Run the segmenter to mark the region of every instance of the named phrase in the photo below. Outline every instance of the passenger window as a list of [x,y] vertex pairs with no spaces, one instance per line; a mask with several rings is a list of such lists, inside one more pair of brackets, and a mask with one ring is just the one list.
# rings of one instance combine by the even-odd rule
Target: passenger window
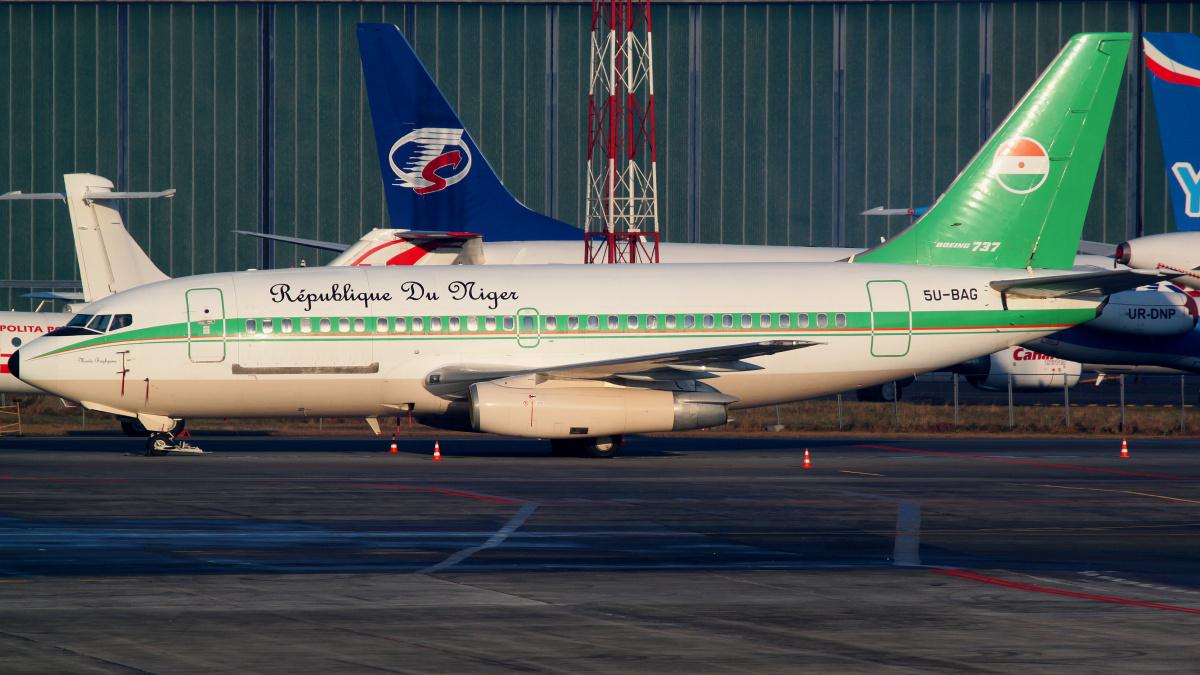
[[263,334],[273,334],[273,319],[264,319],[262,322],[262,330]]
[[790,314],[780,314],[779,317],[778,324],[780,328],[786,328],[790,327]]
[[808,328],[810,321],[808,313],[801,313],[797,315],[797,327],[802,329]]
[[326,333],[330,332],[332,324],[330,318],[323,318],[319,320],[319,332]]
[[753,325],[753,320],[751,315],[747,314],[742,314],[740,320],[740,325],[743,329],[747,328],[751,328]]
[[685,329],[691,329],[695,328],[696,324],[696,320],[695,315],[687,314],[684,318],[684,325]]
[[383,317],[378,317],[376,323],[376,333],[384,333],[388,332],[388,319]]
[[407,323],[405,318],[401,317],[394,318],[394,332],[403,332],[407,330]]
[[607,325],[609,330],[615,330],[619,329],[619,317],[613,315],[609,315],[607,319]]
[[731,314],[726,314],[722,316],[722,329],[731,329],[733,326],[733,318]]
[[627,325],[630,330],[636,330],[639,325],[639,317],[636,315],[627,315]]
[[312,329],[312,322],[310,318],[302,318],[300,326],[301,333],[310,333]]
[[760,317],[760,328],[772,328],[772,318],[770,314],[761,314]]
[[423,332],[424,328],[424,321],[422,317],[413,317],[411,320],[411,330],[414,332]]
[[497,321],[495,316],[489,316],[485,318],[484,326],[486,331],[495,331],[497,326]]
[[568,329],[574,331],[579,329],[580,323],[578,316],[568,316]]
[[432,332],[440,332],[442,329],[442,322],[440,317],[431,317],[429,323],[431,333]]
[[289,318],[281,319],[281,333],[287,334],[292,333],[293,329],[293,320]]
[[503,316],[503,330],[510,332],[514,330],[515,326],[515,322],[513,316]]
[[350,320],[347,318],[339,318],[338,323],[338,332],[348,332],[350,329]]
[[599,321],[598,316],[594,315],[589,315],[587,319],[587,329],[592,331],[599,330]]
[[478,331],[479,327],[478,317],[472,316],[467,318],[466,324],[467,326],[467,330],[473,332]]
[[247,319],[245,323],[246,334],[254,334],[257,330],[257,321],[254,319]]
[[547,316],[545,320],[546,326],[546,331],[553,331],[557,329],[557,317],[553,316]]
[[21,346],[22,342],[21,338],[17,337],[13,337],[15,338],[12,338],[11,343],[13,347],[18,348]]
[[706,329],[711,329],[715,327],[715,321],[713,315],[709,314],[705,314],[703,318],[703,327]]
[[130,314],[118,314],[113,317],[112,323],[109,329],[111,331],[122,329],[128,327],[132,324],[132,318]]
[[664,317],[664,327],[669,330],[675,329],[677,325],[677,319],[676,315],[671,314]]
[[459,317],[450,317],[448,320],[448,329],[452,332],[459,332],[461,325],[461,321]]
[[836,313],[835,316],[835,323],[836,327],[841,328],[845,328],[847,324],[847,319],[845,313]]
[[97,332],[105,332],[111,319],[111,315],[96,315],[86,327]]
[[816,324],[817,328],[823,328],[827,327],[828,323],[828,316],[824,313],[818,313],[816,319]]
[[658,326],[658,315],[646,315],[646,328],[650,330],[655,330]]
[[353,321],[353,328],[354,332],[365,332],[365,318],[355,318]]

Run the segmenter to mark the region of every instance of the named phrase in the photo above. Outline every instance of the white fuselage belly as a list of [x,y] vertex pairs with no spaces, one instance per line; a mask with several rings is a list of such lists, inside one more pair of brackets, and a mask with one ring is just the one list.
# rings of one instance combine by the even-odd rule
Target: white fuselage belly
[[[1072,323],[1098,305],[1093,301],[1009,299],[1007,311],[989,281],[1023,275],[1025,271],[833,263],[616,267],[460,267],[299,269],[211,275],[157,283],[104,300],[88,308],[97,314],[132,313],[134,325],[91,347],[77,337],[47,337],[22,352],[21,377],[97,409],[180,417],[365,416],[393,414],[412,403],[416,413],[441,413],[448,402],[425,391],[423,377],[438,367],[467,364],[536,368],[775,339],[800,339],[826,343],[752,360],[765,370],[724,374],[705,382],[741,400],[733,407],[752,407],[834,393],[943,367],[1060,330],[1062,317],[1037,316],[1037,310],[1073,310]],[[214,322],[207,337],[189,317],[188,292],[218,291],[228,325],[222,338]],[[872,330],[876,312],[909,310],[899,304],[884,308],[880,302],[910,303],[915,329]],[[521,313],[556,317],[560,325],[551,331],[545,324],[519,335]],[[352,299],[306,299],[348,285]],[[890,284],[892,295],[868,292],[868,284]],[[952,316],[979,317],[973,326],[955,326]],[[607,330],[609,315],[623,317],[621,330]],[[667,330],[661,316],[679,316],[677,330]],[[683,328],[684,314],[698,317],[696,328]],[[503,330],[505,316],[516,316],[516,330]],[[797,328],[798,312],[811,317],[808,328]],[[720,318],[731,313],[735,327],[723,330]],[[599,317],[599,331],[585,328],[589,316]],[[581,317],[581,330],[564,325],[571,316]],[[379,317],[391,320],[385,332],[375,332]],[[142,333],[150,324],[162,324],[160,335]],[[790,313],[790,327],[778,327],[780,313]],[[656,330],[645,330],[649,314],[658,316]],[[716,327],[705,330],[702,317],[713,314]],[[303,318],[312,320],[312,333],[299,332]],[[640,316],[638,329],[628,329],[627,316]],[[441,332],[430,331],[432,317],[442,318]],[[943,313],[945,325],[930,322],[931,312]],[[283,318],[292,319],[293,332],[281,333]],[[423,331],[413,331],[412,317],[423,318]],[[449,317],[460,317],[459,328],[450,334]],[[398,331],[393,318],[406,317],[405,331]],[[321,318],[331,319],[329,332],[319,332]],[[255,320],[256,332],[245,335],[246,320]],[[263,334],[262,321],[272,319],[272,334]],[[750,315],[752,326],[741,329],[742,315]],[[487,317],[496,317],[496,330],[487,330]],[[760,323],[764,313],[772,318],[770,329]],[[477,317],[477,329],[468,329],[468,317]],[[339,332],[339,319],[347,319],[348,331]],[[817,327],[817,316],[824,315],[829,325]],[[843,313],[848,318],[845,329],[836,325]],[[894,295],[903,286],[907,300]]]

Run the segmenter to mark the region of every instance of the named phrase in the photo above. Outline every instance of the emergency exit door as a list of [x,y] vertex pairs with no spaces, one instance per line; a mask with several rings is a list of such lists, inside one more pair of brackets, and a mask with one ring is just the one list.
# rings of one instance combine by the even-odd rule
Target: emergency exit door
[[910,348],[912,328],[912,319],[911,306],[907,287],[903,281],[872,281],[867,283],[871,312],[871,354],[877,357],[897,357],[906,355]]

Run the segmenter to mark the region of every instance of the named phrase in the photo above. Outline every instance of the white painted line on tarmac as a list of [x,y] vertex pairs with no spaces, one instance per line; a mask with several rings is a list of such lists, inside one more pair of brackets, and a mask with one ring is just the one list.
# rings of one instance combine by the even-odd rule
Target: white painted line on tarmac
[[522,507],[513,518],[482,545],[465,549],[456,553],[442,562],[418,571],[417,574],[431,574],[448,568],[459,563],[475,553],[482,550],[498,546],[511,534],[524,523],[527,518],[537,509],[540,504],[531,502]]

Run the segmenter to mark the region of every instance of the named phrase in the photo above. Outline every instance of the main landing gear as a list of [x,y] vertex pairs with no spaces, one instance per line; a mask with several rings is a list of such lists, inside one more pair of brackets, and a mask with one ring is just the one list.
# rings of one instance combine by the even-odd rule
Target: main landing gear
[[166,456],[174,446],[174,438],[172,434],[165,432],[154,432],[149,434],[146,444],[146,456]]
[[623,443],[623,435],[614,435],[591,438],[575,439],[554,439],[550,441],[552,454],[559,455],[581,455],[594,458],[611,458],[617,455]]

